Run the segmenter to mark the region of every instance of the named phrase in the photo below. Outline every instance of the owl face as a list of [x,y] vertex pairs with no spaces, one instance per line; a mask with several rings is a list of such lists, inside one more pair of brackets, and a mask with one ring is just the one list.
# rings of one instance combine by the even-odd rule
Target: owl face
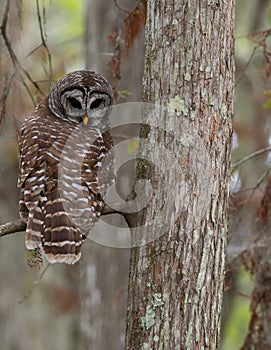
[[89,125],[96,126],[101,124],[104,116],[111,105],[111,99],[107,94],[103,93],[90,92],[75,88],[71,90],[64,91],[61,96],[61,102],[64,112],[65,118],[72,122],[79,124],[83,122],[84,125]]
[[98,127],[105,123],[111,107],[113,103],[113,96],[112,89],[106,79],[94,72],[90,71],[77,71],[68,74],[58,81],[53,88],[49,96],[49,107],[54,114],[58,117],[69,121],[78,124],[88,125]]

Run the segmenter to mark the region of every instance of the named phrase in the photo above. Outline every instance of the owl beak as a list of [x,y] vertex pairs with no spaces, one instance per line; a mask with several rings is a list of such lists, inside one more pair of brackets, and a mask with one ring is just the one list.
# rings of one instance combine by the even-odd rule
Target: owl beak
[[86,113],[83,118],[83,123],[85,127],[88,123],[88,116]]

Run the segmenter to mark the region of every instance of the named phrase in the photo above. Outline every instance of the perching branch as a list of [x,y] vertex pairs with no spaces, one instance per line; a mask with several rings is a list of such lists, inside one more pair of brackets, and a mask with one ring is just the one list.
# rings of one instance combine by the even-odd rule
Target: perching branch
[[9,234],[10,234],[18,232],[25,231],[26,225],[26,223],[20,219],[18,219],[12,222],[9,222],[0,226],[0,237],[5,236]]
[[[1,237],[18,232],[20,232],[25,231],[26,227],[26,223],[22,220],[21,219],[17,219],[17,220],[1,225],[0,226],[0,237]],[[112,209],[110,206],[106,205],[105,206],[102,212],[102,215],[117,214],[121,214],[122,216],[122,211],[121,206],[118,202],[113,206],[117,209]]]

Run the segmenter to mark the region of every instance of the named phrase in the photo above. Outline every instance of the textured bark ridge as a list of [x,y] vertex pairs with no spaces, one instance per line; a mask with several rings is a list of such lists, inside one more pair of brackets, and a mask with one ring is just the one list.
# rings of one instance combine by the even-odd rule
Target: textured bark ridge
[[136,223],[139,227],[132,230],[132,239],[136,242],[138,237],[146,235],[148,243],[132,249],[129,285],[126,339],[126,349],[218,349],[224,279],[229,167],[231,144],[234,91],[234,41],[233,37],[234,17],[234,1],[185,0],[175,1],[148,1],[146,32],[146,54],[144,83],[145,101],[162,105],[158,112],[148,111],[144,114],[139,153],[140,160],[137,167],[137,180],[145,179],[145,186],[141,191],[150,199],[145,209],[130,217],[131,227]]

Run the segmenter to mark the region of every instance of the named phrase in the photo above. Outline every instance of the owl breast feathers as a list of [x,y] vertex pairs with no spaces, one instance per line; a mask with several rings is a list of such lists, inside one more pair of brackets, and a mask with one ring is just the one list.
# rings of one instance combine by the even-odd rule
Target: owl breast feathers
[[43,248],[47,259],[51,263],[59,263],[75,264],[81,257],[81,245],[95,222],[101,214],[104,204],[104,195],[114,179],[114,170],[113,143],[109,131],[109,123],[108,118],[113,99],[111,87],[103,77],[94,72],[88,71],[76,71],[65,76],[56,83],[48,97],[37,106],[32,115],[26,118],[20,128],[18,138],[20,158],[18,185],[21,189],[19,206],[20,216],[27,224],[25,241],[27,249]]

